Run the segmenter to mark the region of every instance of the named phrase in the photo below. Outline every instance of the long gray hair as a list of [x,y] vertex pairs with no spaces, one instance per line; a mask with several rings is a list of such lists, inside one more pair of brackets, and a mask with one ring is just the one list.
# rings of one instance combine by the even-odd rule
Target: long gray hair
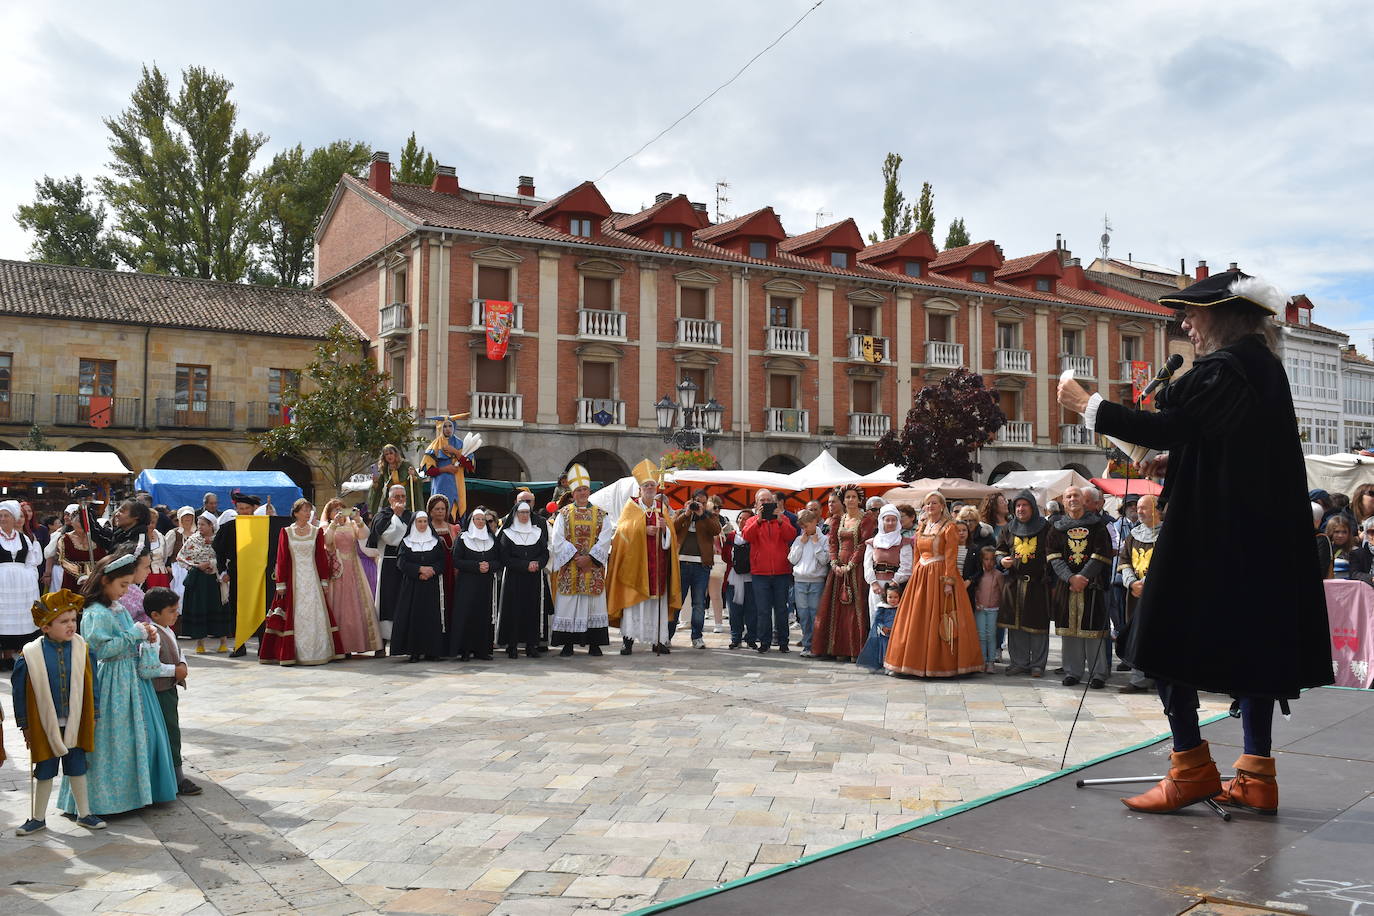
[[1197,311],[1208,311],[1207,328],[1208,332],[1204,340],[1209,352],[1225,347],[1251,334],[1259,335],[1267,348],[1278,356],[1278,329],[1273,317],[1265,310],[1244,300],[1234,300],[1213,306],[1197,307]]

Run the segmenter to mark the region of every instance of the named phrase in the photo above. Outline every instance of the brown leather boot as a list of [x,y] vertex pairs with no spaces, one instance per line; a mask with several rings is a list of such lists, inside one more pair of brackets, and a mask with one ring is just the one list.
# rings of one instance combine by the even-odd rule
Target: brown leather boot
[[1219,804],[1242,808],[1264,815],[1276,815],[1278,805],[1278,789],[1276,779],[1276,766],[1274,758],[1242,754],[1235,764],[1236,777],[1222,783],[1222,792],[1213,798]]
[[1220,775],[1211,757],[1209,744],[1204,740],[1199,746],[1185,751],[1170,753],[1171,766],[1168,774],[1152,789],[1136,797],[1122,799],[1122,803],[1133,810],[1150,813],[1170,813],[1212,797],[1221,791]]

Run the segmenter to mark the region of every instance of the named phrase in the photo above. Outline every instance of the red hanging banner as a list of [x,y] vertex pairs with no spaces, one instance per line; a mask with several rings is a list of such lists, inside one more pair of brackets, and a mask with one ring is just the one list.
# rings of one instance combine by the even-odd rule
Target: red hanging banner
[[485,300],[484,305],[485,312],[486,352],[487,358],[491,360],[502,360],[506,355],[509,339],[515,323],[515,304],[509,301]]
[[112,418],[113,398],[109,396],[99,396],[93,395],[89,397],[88,416],[89,425],[93,428],[101,429],[108,428],[111,424]]
[[1142,399],[1141,395],[1153,379],[1149,363],[1141,361],[1131,361],[1132,398],[1138,402],[1140,407],[1149,407],[1152,398],[1148,396]]

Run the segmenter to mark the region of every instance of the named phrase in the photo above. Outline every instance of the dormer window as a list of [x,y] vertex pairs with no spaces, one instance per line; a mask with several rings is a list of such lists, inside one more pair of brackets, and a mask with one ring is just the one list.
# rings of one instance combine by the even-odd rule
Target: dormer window
[[840,268],[848,268],[849,265],[848,260],[849,256],[847,252],[841,251],[832,251],[830,254],[830,266]]
[[748,251],[750,257],[758,259],[764,259],[768,258],[768,243],[765,241],[754,240],[749,242]]
[[592,235],[592,220],[585,218],[575,217],[570,219],[569,224],[569,233],[574,236],[590,238]]
[[1298,311],[1298,319],[1300,325],[1306,326],[1311,324],[1311,313],[1309,309],[1299,308]]
[[1034,285],[1034,290],[1042,292],[1052,292],[1052,280],[1048,278],[1035,278]]
[[904,274],[911,277],[922,277],[922,266],[920,261],[916,260],[908,260],[904,262],[903,270]]
[[680,249],[684,248],[684,238],[682,230],[666,229],[663,232],[663,246],[671,248]]
[[977,283],[988,283],[989,274],[987,270],[983,269],[975,269],[971,271],[971,281]]

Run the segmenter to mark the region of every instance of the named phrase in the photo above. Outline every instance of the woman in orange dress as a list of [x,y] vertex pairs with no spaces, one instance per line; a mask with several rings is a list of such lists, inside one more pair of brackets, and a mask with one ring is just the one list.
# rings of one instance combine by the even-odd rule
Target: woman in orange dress
[[984,663],[969,597],[956,562],[959,543],[944,497],[938,491],[930,494],[925,501],[925,511],[917,530],[916,558],[912,575],[902,596],[893,626],[884,666],[889,673],[927,677],[950,677],[983,671]]

